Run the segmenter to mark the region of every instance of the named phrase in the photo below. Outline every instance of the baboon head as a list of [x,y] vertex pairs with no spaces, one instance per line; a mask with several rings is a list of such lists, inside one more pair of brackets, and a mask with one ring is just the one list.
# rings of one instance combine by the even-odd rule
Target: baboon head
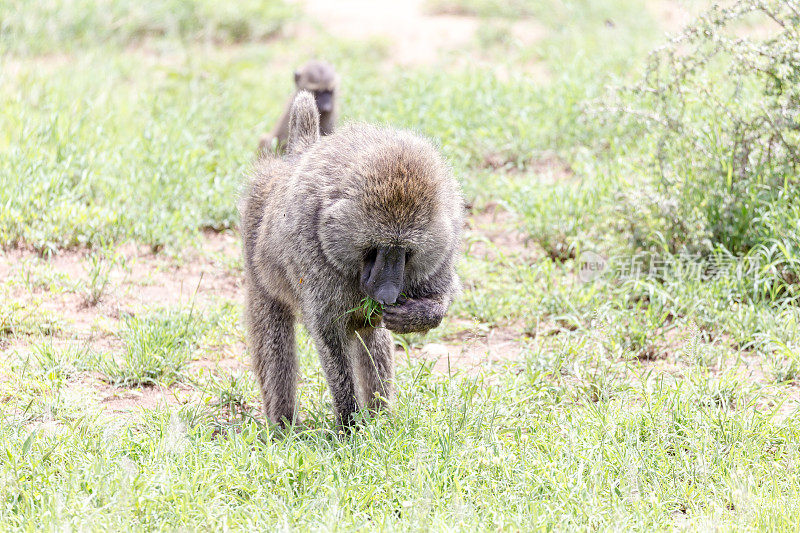
[[314,96],[318,109],[321,114],[333,112],[334,106],[334,99],[335,93],[338,83],[338,78],[332,66],[325,62],[313,60],[309,62],[299,69],[295,71],[294,75],[297,91],[304,90],[311,92]]
[[326,257],[349,277],[357,281],[363,293],[384,304],[393,304],[408,286],[419,285],[435,273],[446,259],[451,258],[459,240],[463,213],[463,202],[450,170],[431,143],[408,133],[374,128],[368,138],[357,144],[362,150],[344,181],[343,194],[321,211],[320,238]]

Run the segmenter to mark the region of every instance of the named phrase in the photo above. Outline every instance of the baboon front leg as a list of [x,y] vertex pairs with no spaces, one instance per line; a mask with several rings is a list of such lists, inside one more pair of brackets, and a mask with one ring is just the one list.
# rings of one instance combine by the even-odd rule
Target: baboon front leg
[[333,405],[338,425],[349,426],[354,423],[354,415],[358,409],[355,393],[353,374],[348,357],[345,332],[343,327],[336,323],[330,324],[309,324],[310,332],[315,342],[323,370],[331,392]]
[[249,340],[249,346],[252,354],[254,370],[258,380],[262,395],[266,417],[273,422],[282,425],[295,423],[295,400],[298,368],[295,350],[294,315],[285,305],[263,294],[256,288],[249,287],[247,293],[247,316]]
[[359,331],[351,341],[353,353],[353,363],[359,379],[360,399],[362,405],[371,410],[378,410],[386,407],[393,395],[394,366],[393,347],[390,333],[384,328],[375,328],[377,329]]

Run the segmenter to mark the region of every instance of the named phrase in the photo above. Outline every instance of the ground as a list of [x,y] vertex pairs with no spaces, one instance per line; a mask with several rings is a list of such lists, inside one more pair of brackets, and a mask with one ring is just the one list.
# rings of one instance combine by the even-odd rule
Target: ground
[[[83,13],[66,1],[54,20],[46,9],[5,8],[10,30],[3,37],[0,143],[8,183],[0,225],[0,407],[3,427],[0,523],[7,528],[98,529],[117,525],[139,529],[259,528],[346,529],[782,529],[795,523],[800,503],[800,475],[794,461],[800,434],[797,304],[749,303],[732,288],[740,279],[645,276],[626,278],[607,269],[598,279],[581,278],[581,254],[591,248],[610,260],[620,255],[624,218],[615,205],[644,178],[647,151],[630,149],[619,132],[586,124],[605,87],[634,78],[651,51],[690,22],[703,6],[674,1],[494,2],[489,0],[388,2],[310,0],[291,4],[252,2],[253,15],[201,2],[142,11],[123,1],[108,14],[98,3]],[[284,433],[264,423],[246,349],[241,317],[243,281],[236,203],[261,133],[269,129],[291,89],[291,68],[314,55],[332,61],[342,77],[340,104],[344,120],[371,120],[419,130],[437,141],[462,184],[469,208],[459,272],[465,288],[441,327],[425,335],[397,336],[398,396],[392,411],[368,420],[351,436],[333,426],[328,394],[310,341],[299,327],[301,427]],[[749,36],[771,31],[762,21],[736,30]],[[35,33],[44,20],[53,20],[50,31]]]

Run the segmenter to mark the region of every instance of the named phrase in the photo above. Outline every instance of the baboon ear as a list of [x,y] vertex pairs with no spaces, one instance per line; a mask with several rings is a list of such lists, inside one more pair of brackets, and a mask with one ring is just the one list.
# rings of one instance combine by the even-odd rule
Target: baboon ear
[[294,75],[294,80],[296,85],[298,85],[300,80],[301,75],[299,70],[295,70]]

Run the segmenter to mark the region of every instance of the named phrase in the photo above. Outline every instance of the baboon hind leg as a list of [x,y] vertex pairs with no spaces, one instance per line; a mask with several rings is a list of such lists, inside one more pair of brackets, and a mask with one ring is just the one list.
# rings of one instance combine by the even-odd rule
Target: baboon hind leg
[[262,293],[256,288],[248,288],[247,307],[250,350],[252,354],[254,370],[262,393],[265,414],[270,421],[281,425],[295,423],[295,402],[298,368],[295,350],[294,315],[285,305]]
[[377,329],[359,331],[353,342],[353,363],[359,379],[360,399],[362,406],[374,411],[388,407],[388,402],[392,399],[394,387],[394,368],[393,345],[390,333],[384,328],[375,328]]

